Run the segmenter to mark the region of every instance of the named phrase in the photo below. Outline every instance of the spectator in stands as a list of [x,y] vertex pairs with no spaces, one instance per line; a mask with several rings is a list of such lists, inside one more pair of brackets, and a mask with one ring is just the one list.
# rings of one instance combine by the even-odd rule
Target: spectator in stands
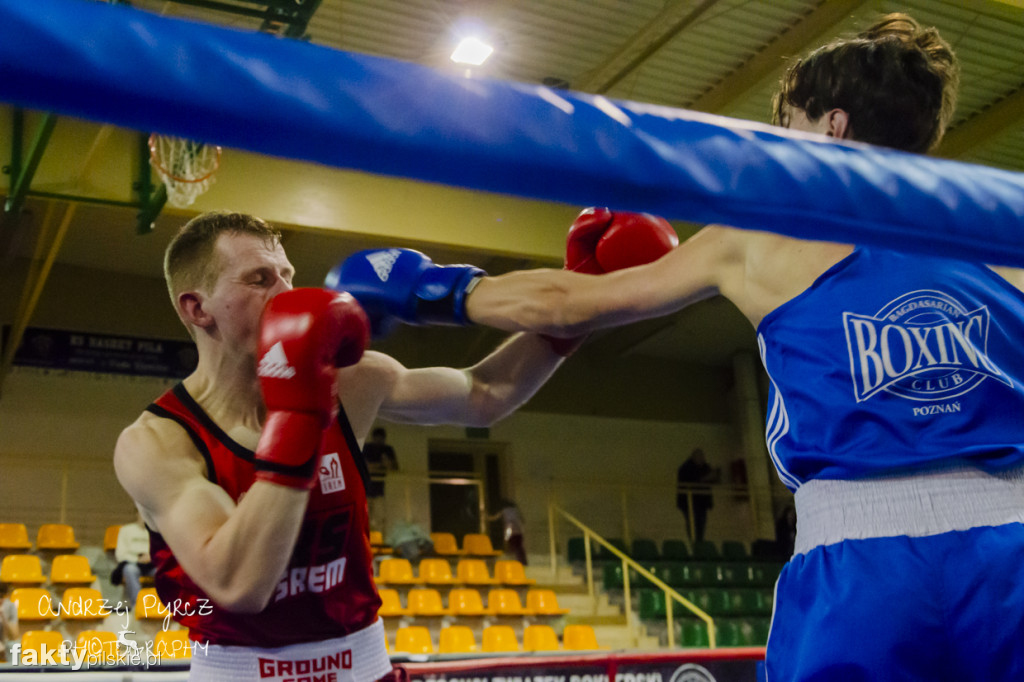
[[[721,469],[710,467],[702,449],[696,448],[678,469],[677,480],[679,486],[689,486],[684,490],[678,490],[677,495],[677,505],[686,520],[687,531],[692,541],[700,542],[704,539],[708,511],[713,507],[713,499],[709,486],[692,487],[698,483],[717,483],[721,478]],[[692,534],[689,510],[691,496],[693,509]]]
[[779,516],[776,522],[776,537],[777,549],[779,556],[788,559],[792,556],[794,552],[797,524],[796,512],[794,506],[788,505]]
[[[387,434],[385,428],[377,427],[371,431],[371,439],[364,445],[363,454],[371,477],[382,477],[389,471],[398,471],[395,449],[387,441]],[[384,480],[371,480],[367,488],[367,495],[370,512],[370,524],[372,529],[380,531],[386,524],[385,509],[383,500],[385,488]]]
[[393,547],[396,554],[410,561],[415,561],[425,554],[433,553],[433,542],[430,537],[417,523],[409,521],[399,521],[392,525],[386,537],[387,544]]
[[154,566],[150,557],[150,537],[141,517],[138,513],[135,521],[121,526],[119,530],[115,552],[115,558],[118,563],[111,575],[111,582],[116,585],[123,584],[126,609],[132,610],[141,587],[142,576],[153,576]]
[[6,663],[9,659],[9,653],[10,645],[18,640],[20,636],[18,621],[17,605],[10,598],[11,586],[4,584],[0,584],[0,591],[2,591],[2,598],[0,598],[0,663]]
[[488,520],[493,521],[501,519],[503,526],[503,535],[506,551],[517,559],[522,565],[527,565],[527,557],[524,546],[524,537],[523,530],[524,522],[516,503],[508,499],[501,499],[498,512],[488,516]]

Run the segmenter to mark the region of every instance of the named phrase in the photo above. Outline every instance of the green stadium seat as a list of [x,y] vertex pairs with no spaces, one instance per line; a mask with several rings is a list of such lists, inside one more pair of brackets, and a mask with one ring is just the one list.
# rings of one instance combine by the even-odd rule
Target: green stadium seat
[[750,627],[750,632],[749,645],[754,646],[764,646],[767,644],[770,628],[771,618],[754,618],[748,620]]
[[632,558],[639,562],[656,561],[661,560],[661,555],[655,542],[650,539],[639,538],[633,540],[630,554]]
[[675,588],[688,587],[692,587],[698,584],[691,577],[690,566],[684,563],[668,563],[658,569],[656,576]]
[[716,631],[716,642],[717,646],[726,647],[735,647],[745,645],[739,621],[728,619],[718,619],[715,621]]
[[767,642],[770,623],[770,619],[760,618],[741,618],[736,621],[739,631],[739,645],[744,646],[765,646]]
[[707,648],[709,645],[709,640],[707,626],[704,621],[697,619],[685,619],[678,622],[678,640],[683,647],[694,647]]
[[791,557],[787,556],[783,556],[783,552],[780,549],[777,542],[770,540],[759,539],[753,541],[751,545],[751,555],[755,560],[772,561],[786,561]]
[[[600,560],[608,560],[621,561],[618,557],[601,545],[592,541],[592,551],[596,549],[597,553],[596,559]],[[625,554],[629,555],[629,550],[622,538],[605,538],[606,542]]]
[[690,551],[687,544],[684,540],[674,539],[668,539],[663,542],[661,555],[663,560],[668,561],[687,561],[691,559]]
[[643,589],[638,591],[638,599],[637,608],[639,616],[641,620],[665,620],[667,611],[665,594],[662,590]]
[[605,590],[622,590],[624,586],[623,581],[622,562],[604,564],[601,568],[602,574],[602,584]]
[[745,584],[747,582],[746,576],[742,571],[743,566],[727,563],[714,564],[710,567],[709,576],[710,580],[717,586],[727,587]]
[[583,537],[573,537],[568,539],[567,552],[567,558],[570,563],[581,563],[585,562],[585,543]]
[[736,541],[723,541],[722,546],[722,558],[728,561],[745,561],[749,559],[746,547],[742,542]]
[[751,585],[768,586],[774,586],[782,569],[782,565],[773,563],[752,563],[749,570],[750,579]]
[[[669,571],[671,565],[660,562],[647,561],[642,563],[644,569],[645,569],[659,579],[669,583],[670,572]],[[646,579],[633,571],[631,574],[631,580],[635,578],[643,586],[650,586]]]
[[733,605],[731,596],[727,590],[716,588],[701,588],[688,591],[691,594],[683,594],[696,605],[711,616],[716,617],[726,615],[733,613]]
[[694,560],[712,561],[721,559],[717,546],[711,541],[706,540],[693,543],[692,556]]
[[731,613],[749,616],[765,616],[771,614],[772,594],[766,590],[754,589],[734,589],[729,591],[729,599],[731,607]]

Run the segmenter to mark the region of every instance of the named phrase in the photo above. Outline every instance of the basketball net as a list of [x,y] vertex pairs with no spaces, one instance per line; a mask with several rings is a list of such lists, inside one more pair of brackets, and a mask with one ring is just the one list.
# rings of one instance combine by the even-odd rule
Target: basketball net
[[199,195],[206,191],[213,182],[220,163],[221,147],[176,137],[153,133],[149,138],[150,163],[166,187],[167,193],[167,203],[174,207],[183,208],[191,205]]

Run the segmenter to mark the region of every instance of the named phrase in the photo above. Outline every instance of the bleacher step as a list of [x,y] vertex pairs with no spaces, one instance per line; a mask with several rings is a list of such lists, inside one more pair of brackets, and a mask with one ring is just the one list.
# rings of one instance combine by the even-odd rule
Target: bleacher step
[[542,583],[556,585],[578,585],[582,582],[580,576],[575,573],[570,565],[563,562],[558,565],[556,570],[552,572],[550,561],[545,557],[539,557],[535,559],[531,558],[530,564],[525,567],[526,576]]
[[594,626],[626,626],[626,619],[623,614],[614,614],[592,615],[572,613],[566,616],[566,622],[570,624],[582,624]]
[[624,625],[595,625],[594,630],[598,643],[603,647],[610,650],[656,650],[660,647],[657,637],[651,637],[638,630],[634,641],[630,634],[629,629]]
[[585,593],[580,594],[559,592],[558,596],[559,604],[563,609],[569,609],[571,615],[595,615],[599,616],[610,615],[621,615],[622,611],[618,606],[610,604],[606,595],[602,594],[597,595],[596,600]]

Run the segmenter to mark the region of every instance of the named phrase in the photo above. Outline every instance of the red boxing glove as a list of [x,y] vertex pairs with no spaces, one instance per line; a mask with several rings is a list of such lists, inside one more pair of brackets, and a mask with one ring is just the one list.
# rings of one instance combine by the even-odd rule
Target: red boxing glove
[[[568,230],[565,269],[588,274],[602,274],[652,262],[669,252],[679,244],[678,236],[666,219],[645,213],[614,212],[604,207],[592,207],[583,210]],[[556,353],[567,357],[581,345],[585,337],[563,339],[546,336]]]
[[669,252],[679,244],[678,236],[667,220],[647,213],[613,212],[606,208],[586,208],[574,222],[568,233],[565,269],[591,274],[602,274],[652,262]]
[[349,294],[309,288],[285,291],[270,300],[262,312],[257,371],[267,416],[256,451],[256,478],[300,489],[309,489],[314,484],[323,433],[337,414],[336,369],[354,364],[359,361],[370,340],[370,323],[361,306]]

